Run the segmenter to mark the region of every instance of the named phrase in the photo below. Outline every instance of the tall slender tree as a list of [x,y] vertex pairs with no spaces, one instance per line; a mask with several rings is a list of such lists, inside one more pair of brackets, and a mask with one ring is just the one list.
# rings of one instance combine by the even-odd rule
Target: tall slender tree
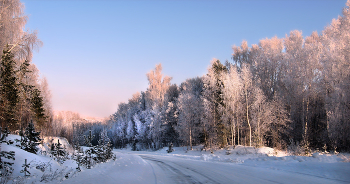
[[208,132],[209,132],[210,143],[216,144],[222,147],[226,146],[227,142],[226,132],[226,128],[222,122],[222,118],[224,106],[223,94],[224,80],[223,76],[227,72],[227,68],[217,59],[213,59],[208,69],[208,74],[203,78],[204,86],[204,93],[203,98],[205,113],[203,120],[207,124],[209,128]]
[[246,64],[244,64],[242,70],[242,77],[242,94],[241,99],[244,105],[245,113],[245,120],[249,128],[249,146],[253,145],[252,144],[252,121],[251,123],[252,115],[252,109],[256,99],[255,98],[255,87],[252,80],[252,75],[250,70],[250,66]]
[[231,145],[235,145],[236,139],[235,141],[236,133],[236,128],[239,122],[240,116],[239,118],[240,100],[240,95],[242,91],[242,83],[236,65],[232,65],[229,67],[229,71],[225,76],[225,84],[223,92],[223,94],[226,106],[225,115],[225,121],[230,122],[231,140]]
[[32,94],[31,105],[33,114],[33,118],[35,121],[37,126],[41,131],[46,127],[45,125],[47,117],[45,116],[45,112],[43,102],[43,97],[42,99],[40,90],[36,89],[35,88],[32,92]]
[[1,99],[0,97],[1,109],[1,117],[2,127],[6,127],[8,126],[11,131],[16,130],[18,127],[18,121],[15,116],[17,103],[19,98],[18,93],[18,89],[17,80],[15,72],[15,66],[14,55],[9,51],[8,46],[3,52],[3,53],[0,64],[0,91]]
[[53,126],[52,128],[53,117],[53,113],[51,99],[51,91],[50,91],[48,82],[46,77],[41,78],[39,89],[40,91],[40,96],[42,97],[43,101],[43,106],[46,119],[45,126],[45,131],[42,131],[42,134],[46,135],[52,133]]
[[17,70],[18,81],[19,99],[17,114],[19,122],[19,128],[22,129],[26,127],[31,118],[31,109],[30,105],[31,99],[31,92],[34,86],[31,83],[30,73],[32,72],[29,68],[31,63],[27,60],[20,65],[18,72]]
[[180,137],[192,151],[192,145],[196,140],[199,136],[200,128],[202,124],[201,120],[203,111],[203,105],[201,95],[203,88],[203,83],[201,78],[196,77],[198,78],[188,79],[183,83],[181,85],[181,90],[180,94],[178,98],[178,108],[179,114],[178,112],[179,119],[177,127]]
[[164,122],[164,118],[162,112],[161,114],[164,104],[164,100],[165,94],[168,89],[170,85],[170,82],[172,78],[167,76],[163,76],[162,72],[162,68],[161,64],[157,64],[159,65],[156,65],[155,69],[147,73],[147,77],[149,82],[149,86],[146,92],[147,99],[146,108],[149,109],[149,113],[150,127],[150,133],[152,141],[153,148],[158,149],[161,147],[161,136],[162,128],[161,128]]

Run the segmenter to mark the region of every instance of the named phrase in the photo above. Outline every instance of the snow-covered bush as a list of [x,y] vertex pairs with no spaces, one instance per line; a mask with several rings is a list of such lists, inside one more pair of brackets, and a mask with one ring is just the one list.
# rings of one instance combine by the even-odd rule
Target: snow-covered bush
[[41,172],[45,172],[48,168],[50,172],[52,168],[52,165],[50,161],[48,162],[40,162],[37,164],[36,164],[35,168],[41,171]]
[[291,138],[290,143],[290,145],[288,147],[288,151],[293,154],[296,155],[302,155],[304,154],[303,151],[302,147],[299,145],[299,142],[294,142]]
[[66,167],[62,169],[58,169],[53,172],[44,173],[41,178],[40,182],[46,182],[44,183],[51,182],[56,180],[60,181],[63,181],[64,177],[65,179],[69,178],[70,175],[75,175],[75,171],[74,173],[73,169],[68,169],[68,167]]
[[300,144],[297,140],[297,142],[294,142],[291,138],[290,143],[288,147],[288,150],[291,154],[299,156],[310,156],[311,154],[311,150],[309,144],[309,142],[307,141],[302,141]]
[[[76,160],[76,161],[78,165],[77,170],[80,171],[80,165],[84,166],[89,169],[95,164],[97,163],[106,162],[106,161],[111,159],[115,160],[116,157],[112,151],[110,140],[107,135],[107,131],[103,130],[100,134],[100,138],[98,142],[100,144],[99,145],[91,147],[84,151],[77,145],[76,150],[73,156],[73,159]],[[92,136],[90,130],[90,136],[86,137],[86,142],[87,146],[92,144],[88,141],[92,141]]]

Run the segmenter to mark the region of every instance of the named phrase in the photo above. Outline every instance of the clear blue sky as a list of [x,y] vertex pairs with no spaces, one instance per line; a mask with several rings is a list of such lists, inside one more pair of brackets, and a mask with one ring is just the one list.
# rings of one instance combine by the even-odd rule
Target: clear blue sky
[[76,0],[72,1],[66,0],[22,0],[26,7],[25,12],[30,16],[26,27],[30,30],[38,30],[40,38],[44,44],[40,51],[34,54],[33,61],[40,71],[41,75],[47,77],[53,97],[52,101],[54,110],[68,110],[78,112],[84,116],[105,117],[114,113],[117,109],[117,105],[121,102],[126,102],[136,91],[146,91],[148,83],[146,73],[153,69],[158,62],[163,64],[163,73],[172,77],[172,82],[179,84],[187,79],[205,74],[211,59],[216,58],[223,62],[227,60],[231,61],[232,45],[239,45],[243,40],[247,40],[249,45],[258,43],[260,39],[269,38],[276,36],[281,38],[293,30],[301,30],[304,36],[308,36],[314,31],[321,32],[332,20],[340,15],[347,0],[254,0],[241,1],[235,0],[189,0],[155,0],[151,1],[143,0]]

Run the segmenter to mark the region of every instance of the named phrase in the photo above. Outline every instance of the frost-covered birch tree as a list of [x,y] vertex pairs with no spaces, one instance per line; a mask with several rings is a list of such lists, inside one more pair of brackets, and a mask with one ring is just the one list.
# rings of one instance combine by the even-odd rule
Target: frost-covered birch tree
[[240,100],[240,96],[242,91],[242,83],[236,65],[231,65],[229,69],[229,71],[225,76],[224,81],[225,79],[225,84],[223,92],[224,99],[226,104],[225,117],[226,121],[230,121],[231,141],[231,145],[235,145],[236,141],[236,128],[239,123]]
[[199,133],[201,130],[202,121],[201,121],[203,109],[203,105],[201,97],[201,93],[203,89],[203,83],[201,78],[196,77],[198,78],[188,79],[183,83],[181,85],[181,91],[178,98],[178,120],[177,131],[179,134],[180,140],[181,138],[192,151],[192,144],[198,139]]
[[162,127],[164,116],[163,118],[162,109],[164,104],[164,100],[165,94],[168,89],[170,85],[170,82],[172,78],[167,76],[163,76],[162,72],[162,68],[161,64],[157,64],[159,65],[156,65],[155,69],[147,73],[147,78],[149,82],[149,86],[146,92],[147,100],[146,105],[146,109],[148,109],[151,111],[150,115],[153,115],[152,120],[150,124],[150,130],[151,134],[152,146],[155,149],[159,149],[161,146],[161,125]]
[[24,31],[26,23],[27,23],[28,17],[24,12],[24,4],[18,0],[0,0],[0,36],[1,34],[0,41],[0,50],[4,50],[7,44],[9,46],[9,50],[14,54],[16,61],[20,62],[24,62],[24,60],[32,60],[32,55],[33,49],[36,49],[42,45],[42,43],[37,37],[37,32]]
[[199,124],[200,124],[200,116],[199,118],[201,107],[200,109],[201,99],[190,93],[184,93],[180,94],[178,101],[179,111],[179,120],[177,128],[180,135],[180,137],[183,141],[187,143],[186,145],[190,147],[190,150],[192,150],[192,144],[194,136],[198,133],[197,129]]
[[249,146],[253,145],[252,144],[252,120],[251,122],[252,116],[252,112],[253,104],[254,104],[256,100],[255,95],[255,87],[252,80],[252,75],[250,70],[250,66],[246,64],[244,64],[242,68],[241,78],[242,80],[242,88],[241,99],[244,105],[245,116],[244,117],[249,129]]

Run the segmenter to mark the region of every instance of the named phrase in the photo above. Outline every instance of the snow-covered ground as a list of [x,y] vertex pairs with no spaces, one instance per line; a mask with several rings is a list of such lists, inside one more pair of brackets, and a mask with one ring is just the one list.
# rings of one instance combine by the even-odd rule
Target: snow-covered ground
[[[308,157],[300,156],[294,156],[282,151],[276,151],[271,148],[258,148],[238,146],[234,149],[232,148],[219,150],[212,153],[209,151],[200,151],[200,146],[196,147],[191,151],[187,151],[184,147],[177,148],[171,153],[166,152],[167,148],[157,151],[142,151],[134,152],[129,149],[118,150],[114,150],[117,158],[115,161],[111,160],[106,163],[97,164],[91,169],[85,169],[84,167],[80,173],[75,170],[77,166],[74,160],[69,160],[61,164],[47,156],[39,154],[31,154],[12,145],[2,144],[2,150],[10,151],[11,150],[16,152],[16,159],[13,168],[14,168],[13,179],[8,183],[41,183],[39,181],[53,183],[350,183],[350,155],[341,153],[337,155],[331,154],[314,153],[313,156]],[[31,176],[26,177],[20,172],[25,158],[31,163],[30,168]],[[60,142],[69,147],[68,143],[61,139]],[[40,170],[38,166],[42,166],[46,171]],[[10,139],[14,139],[15,135],[10,135]]]
[[[44,145],[39,145],[40,149],[37,154],[30,153],[23,150],[15,146],[15,145],[20,143],[15,143],[11,145],[8,145],[4,143],[1,144],[1,151],[15,151],[15,160],[11,160],[3,159],[14,163],[12,167],[14,169],[11,180],[8,181],[8,183],[33,183],[57,181],[61,181],[64,180],[66,175],[69,177],[73,176],[77,173],[75,169],[77,165],[74,160],[69,160],[61,164],[59,163],[51,157],[42,152],[48,149],[47,145],[49,139],[46,139],[47,142],[44,143]],[[23,164],[25,163],[25,159],[27,159],[27,163],[29,163],[31,167],[27,170],[31,173],[29,177],[25,177],[23,172],[21,172]],[[65,138],[59,138],[61,143],[69,149],[70,146]],[[20,136],[14,135],[9,135],[6,140],[11,140],[20,139]],[[57,143],[57,138],[50,138],[50,140],[54,139],[54,142]],[[4,179],[2,177],[2,182]]]

